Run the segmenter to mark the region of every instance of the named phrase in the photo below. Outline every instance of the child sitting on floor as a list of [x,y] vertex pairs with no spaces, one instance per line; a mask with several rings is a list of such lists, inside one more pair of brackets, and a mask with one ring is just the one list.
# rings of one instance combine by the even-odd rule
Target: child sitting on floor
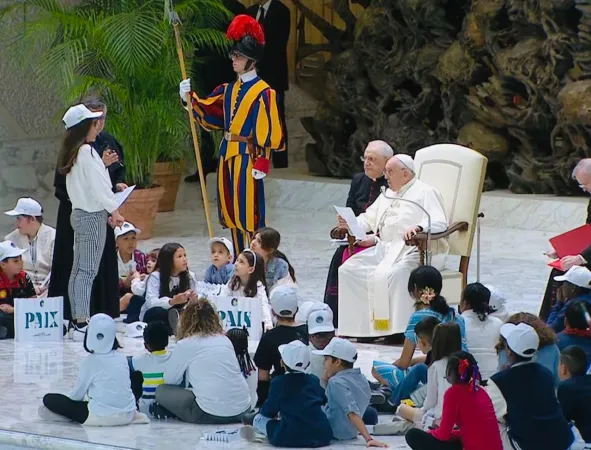
[[[147,254],[146,273],[147,274],[143,275],[135,274],[131,284],[131,290],[133,295],[138,296],[143,298],[145,294],[148,275],[152,274],[155,270],[160,250],[160,248],[156,248],[151,251]],[[138,310],[138,320],[139,318],[139,308]]]
[[424,431],[418,428],[410,429],[405,436],[407,444],[414,450],[503,450],[499,429],[492,402],[485,390],[480,387],[481,378],[477,362],[469,352],[460,351],[452,355],[449,359],[446,370],[446,377],[451,386],[445,393],[444,398],[441,425],[434,430]]
[[[189,271],[186,253],[185,249],[178,243],[167,243],[160,250],[157,263],[154,271],[148,278],[146,283],[145,302],[142,306],[139,319],[147,323],[155,321],[160,321],[171,324],[170,333],[174,330],[178,321],[178,312],[188,301],[196,298],[195,287],[195,274]],[[169,311],[172,307],[172,314],[169,321]]]
[[163,373],[170,356],[166,349],[169,339],[168,328],[167,324],[160,322],[152,322],[146,326],[143,333],[144,345],[148,353],[135,356],[129,358],[129,365],[132,372],[140,372],[142,375],[142,393],[139,403],[139,408],[140,412],[150,415],[149,408],[155,401],[155,393],[158,386],[164,383]]
[[285,254],[278,250],[281,239],[280,233],[276,230],[268,226],[257,231],[251,244],[251,248],[263,257],[265,264],[265,276],[269,293],[277,285],[287,284],[292,285],[296,283],[295,271],[289,262]]
[[503,417],[507,426],[503,427],[501,435],[503,440],[504,448],[519,448],[523,450],[566,450],[570,448],[574,438],[572,431],[561,410],[556,397],[554,377],[548,368],[533,361],[540,343],[538,332],[531,326],[525,323],[506,323],[501,329],[508,362],[508,368],[491,376],[487,389],[491,398],[497,397],[493,390],[499,391],[506,403],[505,411],[497,412],[497,416]]
[[591,443],[591,375],[586,374],[589,365],[589,361],[584,350],[580,347],[574,345],[564,348],[561,352],[559,374],[562,381],[559,385],[557,395],[559,403],[566,420],[574,422],[574,423],[585,442]]
[[588,361],[591,361],[591,329],[589,329],[589,323],[587,319],[591,314],[591,306],[587,303],[579,300],[575,300],[566,308],[565,323],[565,329],[557,335],[557,339],[556,344],[560,350],[573,345],[581,347],[586,353]]
[[503,293],[498,289],[490,285],[484,285],[490,292],[489,306],[491,311],[490,315],[499,319],[504,323],[506,322],[509,317],[509,313],[506,304],[506,299]]
[[233,247],[232,243],[225,237],[214,237],[207,242],[210,249],[210,258],[212,263],[206,270],[204,280],[206,283],[215,284],[228,284],[234,273],[234,266],[233,262],[234,258]]
[[84,348],[90,354],[82,361],[78,378],[74,392],[69,396],[58,394],[46,394],[43,398],[43,405],[39,409],[39,414],[43,419],[53,421],[71,421],[90,426],[109,426],[124,425],[132,423],[149,423],[148,417],[144,414],[136,411],[136,401],[132,392],[127,359],[123,354],[117,351],[120,347],[116,337],[116,324],[112,318],[102,313],[94,315],[90,320],[84,339]]
[[281,363],[281,357],[278,349],[280,345],[286,344],[295,340],[300,340],[308,345],[308,334],[306,325],[298,325],[294,320],[298,309],[298,300],[296,288],[289,286],[278,286],[274,291],[271,297],[271,305],[273,314],[277,320],[277,326],[262,335],[253,360],[258,368],[258,404],[260,405],[267,399],[272,369],[274,375],[284,374],[284,369]]
[[398,414],[405,419],[415,423],[421,423],[427,427],[431,426],[435,421],[439,421],[441,417],[443,406],[443,397],[450,385],[446,379],[446,370],[449,357],[454,353],[462,350],[462,344],[460,330],[459,326],[453,322],[448,322],[437,325],[433,334],[432,358],[432,362],[428,369],[427,380],[427,394],[424,402],[422,408],[416,408],[403,404],[398,408]]
[[268,397],[257,414],[251,420],[251,416],[247,415],[242,419],[246,426],[241,429],[241,435],[252,442],[259,434],[267,437],[271,445],[282,447],[292,447],[315,448],[329,445],[333,435],[330,422],[322,410],[322,404],[327,400],[316,376],[306,373],[310,363],[310,355],[307,346],[299,339],[279,347],[281,358],[281,363],[286,373],[273,378]]
[[18,248],[12,241],[4,241],[0,243],[0,339],[13,338],[15,334],[14,323],[14,298],[31,298],[36,297],[35,287],[31,279],[23,270],[23,263],[22,256],[27,250]]
[[371,392],[367,380],[358,368],[353,368],[358,356],[355,346],[347,340],[335,337],[330,342],[323,350],[316,350],[315,353],[324,357],[324,377],[328,381],[326,390],[327,404],[325,408],[325,412],[331,427],[334,439],[341,440],[355,439],[359,433],[365,439],[367,447],[388,447],[387,444],[374,440],[364,424],[363,417],[370,403]]
[[313,309],[309,314],[307,322],[308,328],[310,355],[310,367],[309,372],[319,378],[322,387],[326,389],[327,380],[323,378],[324,370],[324,356],[315,353],[316,350],[324,350],[326,347],[335,336],[335,329],[333,323],[333,314],[331,309],[324,303],[319,303],[319,309]]
[[232,328],[226,332],[226,336],[230,339],[236,353],[236,355],[242,374],[246,380],[249,390],[251,401],[251,408],[254,409],[258,401],[257,392],[258,376],[258,372],[250,357],[248,347],[248,331],[244,328]]
[[137,235],[141,232],[132,224],[126,221],[123,225],[114,229],[117,248],[118,271],[119,277],[120,303],[120,311],[126,311],[132,296],[131,289],[131,285],[136,275],[145,275],[147,271],[147,258],[146,254],[137,249]]
[[273,325],[271,311],[267,294],[267,289],[264,272],[264,262],[261,256],[250,249],[246,249],[237,257],[234,269],[234,274],[230,281],[221,289],[219,296],[238,297],[248,297],[260,300],[262,309],[262,315],[265,331],[272,329]]

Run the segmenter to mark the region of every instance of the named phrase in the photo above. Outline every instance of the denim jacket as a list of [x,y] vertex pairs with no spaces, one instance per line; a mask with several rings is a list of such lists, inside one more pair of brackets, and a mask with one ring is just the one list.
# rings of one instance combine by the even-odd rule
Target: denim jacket
[[269,290],[281,279],[286,277],[289,273],[289,268],[288,264],[284,259],[276,257],[272,257],[267,263],[265,269],[265,276],[267,284]]

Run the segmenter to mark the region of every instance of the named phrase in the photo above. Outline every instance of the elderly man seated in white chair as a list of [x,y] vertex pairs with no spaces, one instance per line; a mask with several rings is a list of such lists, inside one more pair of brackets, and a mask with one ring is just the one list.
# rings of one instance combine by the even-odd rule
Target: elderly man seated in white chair
[[[399,154],[388,160],[384,173],[389,186],[370,207],[356,218],[357,224],[367,232],[374,232],[358,244],[370,248],[351,257],[339,268],[339,334],[352,337],[373,337],[386,336],[403,332],[414,309],[414,303],[408,292],[408,281],[411,271],[420,265],[420,255],[417,246],[407,244],[418,232],[427,231],[429,220],[427,215],[418,205],[427,211],[431,219],[431,234],[447,231],[448,224],[441,195],[433,188],[416,177],[413,159],[409,155]],[[440,270],[444,267],[449,247],[445,238],[431,242],[432,265]],[[338,216],[338,227],[347,229],[347,223]]]

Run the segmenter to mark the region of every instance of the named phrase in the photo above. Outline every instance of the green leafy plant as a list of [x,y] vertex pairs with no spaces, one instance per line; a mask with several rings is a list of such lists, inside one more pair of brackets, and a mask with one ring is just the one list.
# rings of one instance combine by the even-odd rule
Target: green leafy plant
[[[54,88],[70,104],[77,102],[89,93],[99,96],[108,106],[107,128],[124,146],[128,183],[141,188],[151,188],[153,164],[158,160],[173,160],[182,158],[191,146],[187,113],[181,108],[178,96],[178,83],[181,78],[172,27],[168,19],[169,0],[83,0],[67,6],[60,0],[21,0],[8,2],[0,11],[0,26],[3,42],[7,42],[21,63],[32,66],[41,82]],[[182,34],[185,56],[189,59],[195,46],[212,48],[222,53],[227,51],[228,42],[219,27],[230,16],[220,0],[180,0],[173,6],[183,22]]]

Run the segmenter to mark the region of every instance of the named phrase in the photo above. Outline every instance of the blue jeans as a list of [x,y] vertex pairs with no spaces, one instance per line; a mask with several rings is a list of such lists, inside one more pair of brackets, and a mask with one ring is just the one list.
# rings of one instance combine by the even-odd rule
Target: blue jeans
[[409,398],[412,392],[413,392],[418,388],[420,383],[427,384],[427,378],[428,368],[424,363],[420,363],[413,366],[409,369],[405,377],[392,391],[392,395],[390,401],[391,405],[397,406],[400,404],[401,400]]

